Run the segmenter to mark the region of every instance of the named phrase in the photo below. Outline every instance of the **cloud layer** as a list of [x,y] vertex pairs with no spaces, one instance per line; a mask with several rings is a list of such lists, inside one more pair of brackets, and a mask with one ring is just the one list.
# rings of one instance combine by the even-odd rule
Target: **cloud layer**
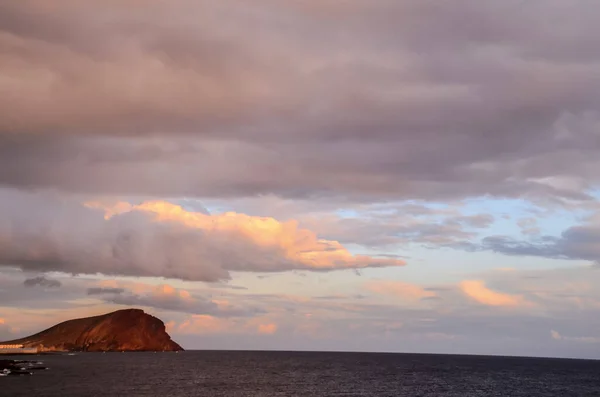
[[592,0],[580,0],[568,8],[561,1],[506,1],[499,4],[470,0],[433,7],[419,0],[361,2],[256,0],[251,6],[241,1],[147,1],[141,14],[137,0],[117,2],[57,0],[49,6],[39,0],[25,0],[0,6],[1,91],[0,106],[0,183],[23,187],[50,187],[76,192],[227,197],[269,194],[294,198],[323,196],[367,200],[417,198],[438,199],[490,195],[555,200],[588,200],[590,189],[598,185],[600,80],[597,73],[600,57],[595,50],[600,5]]
[[[6,322],[0,325],[0,332],[8,339],[35,332],[69,318],[102,313],[135,304],[164,320],[173,336],[190,348],[239,348],[350,349],[380,351],[400,351],[570,356],[591,357],[590,344],[598,344],[600,293],[595,286],[600,276],[598,270],[588,266],[565,269],[525,271],[504,269],[481,273],[471,278],[453,283],[416,284],[398,281],[357,278],[349,291],[333,274],[323,275],[332,281],[321,286],[320,292],[330,292],[329,296],[318,295],[303,283],[293,295],[285,281],[287,275],[273,275],[269,283],[271,291],[222,290],[210,284],[179,282],[168,285],[152,279],[121,279],[109,280],[53,274],[63,285],[58,289],[24,289],[21,282],[29,276],[15,270],[3,272],[0,278],[0,317]],[[86,295],[90,288],[103,289],[104,293]],[[364,291],[360,296],[349,292]]]
[[98,210],[99,203],[81,204],[71,200],[57,198],[52,195],[30,194],[4,189],[0,195],[0,264],[38,272],[56,271],[87,274],[103,273],[108,275],[151,276],[200,281],[216,281],[229,278],[229,271],[276,272],[296,269],[325,271],[329,270],[404,265],[402,260],[353,255],[338,242],[320,239],[312,232],[298,227],[297,222],[291,221],[283,223],[271,218],[254,217],[235,213],[208,215],[198,212],[188,212],[179,206],[161,201],[145,202],[137,206],[124,203]]

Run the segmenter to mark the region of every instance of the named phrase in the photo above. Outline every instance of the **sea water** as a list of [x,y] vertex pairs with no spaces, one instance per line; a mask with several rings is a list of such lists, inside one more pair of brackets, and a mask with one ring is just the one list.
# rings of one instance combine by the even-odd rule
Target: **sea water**
[[152,396],[167,397],[190,396],[408,396],[528,396],[600,396],[600,361],[530,358],[403,354],[281,352],[188,351],[179,353],[84,353],[69,355],[37,356],[50,370],[36,372],[31,376],[0,378],[0,396],[45,396],[49,397],[94,396]]

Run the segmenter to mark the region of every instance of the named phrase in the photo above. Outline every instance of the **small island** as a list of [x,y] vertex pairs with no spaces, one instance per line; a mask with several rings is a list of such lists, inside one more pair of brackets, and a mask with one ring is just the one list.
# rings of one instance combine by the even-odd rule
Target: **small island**
[[[27,337],[5,342],[0,342],[0,346],[11,346],[5,350],[6,354],[25,353],[66,352],[118,352],[165,351],[171,352],[183,350],[180,345],[173,341],[166,331],[164,323],[159,319],[146,313],[140,309],[125,309],[98,316],[76,319],[63,322],[41,332]],[[4,350],[0,347],[0,354]]]

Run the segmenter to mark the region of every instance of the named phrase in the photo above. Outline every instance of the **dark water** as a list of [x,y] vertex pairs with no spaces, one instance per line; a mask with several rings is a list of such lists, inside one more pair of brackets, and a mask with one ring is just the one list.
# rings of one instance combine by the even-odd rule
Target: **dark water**
[[191,351],[180,353],[89,353],[72,356],[62,355],[38,357],[51,369],[25,377],[0,377],[0,396],[46,396],[51,397],[90,396],[154,396],[167,397],[192,396],[430,396],[600,396],[600,361],[468,356],[355,353],[246,352]]

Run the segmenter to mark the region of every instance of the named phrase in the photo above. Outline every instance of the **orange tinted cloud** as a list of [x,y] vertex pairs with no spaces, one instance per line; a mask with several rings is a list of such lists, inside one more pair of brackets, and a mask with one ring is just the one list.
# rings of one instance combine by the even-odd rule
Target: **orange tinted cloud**
[[277,325],[273,323],[269,323],[271,324],[260,324],[258,327],[258,332],[261,334],[274,334],[277,330]]
[[474,300],[482,304],[492,306],[519,306],[527,303],[519,296],[496,292],[486,287],[485,282],[480,280],[465,280],[460,285],[462,292]]
[[84,204],[50,195],[8,190],[1,194],[3,215],[0,226],[0,258],[0,262],[18,267],[22,270],[41,273],[55,271],[78,274],[101,274],[105,275],[153,277],[212,282],[230,279],[233,271],[256,272],[278,272],[296,270],[320,270],[351,269],[405,265],[401,260],[352,254],[339,241],[321,239],[312,231],[299,227],[298,222],[293,220],[282,222],[272,218],[233,213],[210,215],[185,210],[180,206],[162,201],[150,201],[138,205],[91,203]]
[[168,284],[155,285],[121,280],[102,280],[96,284],[101,288],[92,288],[88,289],[88,294],[93,295],[98,299],[111,303],[129,306],[144,306],[167,310],[171,310],[189,313],[205,313],[218,307],[208,301],[193,297],[189,292],[183,289],[176,288]]
[[192,315],[185,320],[177,325],[173,324],[172,329],[178,333],[183,334],[192,334],[196,335],[224,333],[243,334],[257,334],[270,335],[276,333],[278,329],[277,324],[264,317],[260,318],[222,318],[210,315]]
[[214,215],[208,215],[198,212],[190,212],[180,206],[164,201],[149,201],[135,205],[123,202],[107,205],[100,202],[89,202],[84,205],[90,208],[103,209],[106,219],[128,212],[140,212],[150,215],[155,222],[180,224],[190,229],[197,229],[222,239],[236,239],[247,242],[261,249],[268,249],[280,255],[284,260],[300,264],[305,268],[324,269],[347,268],[360,268],[370,266],[396,266],[405,265],[403,261],[397,259],[377,258],[361,255],[353,255],[341,244],[337,241],[321,239],[312,231],[300,228],[296,220],[281,222],[273,218],[252,216],[240,213],[230,212]]
[[190,334],[211,334],[221,332],[227,330],[229,327],[228,320],[219,318],[209,315],[192,315],[192,316],[178,325],[176,329],[179,333]]
[[165,322],[165,327],[167,332],[169,333],[173,331],[175,329],[176,323],[174,321],[170,321],[166,323]]
[[181,289],[177,289],[167,284],[163,284],[156,287],[152,290],[151,294],[156,297],[162,297],[175,299],[179,299],[184,301],[192,299],[191,295],[188,291]]

